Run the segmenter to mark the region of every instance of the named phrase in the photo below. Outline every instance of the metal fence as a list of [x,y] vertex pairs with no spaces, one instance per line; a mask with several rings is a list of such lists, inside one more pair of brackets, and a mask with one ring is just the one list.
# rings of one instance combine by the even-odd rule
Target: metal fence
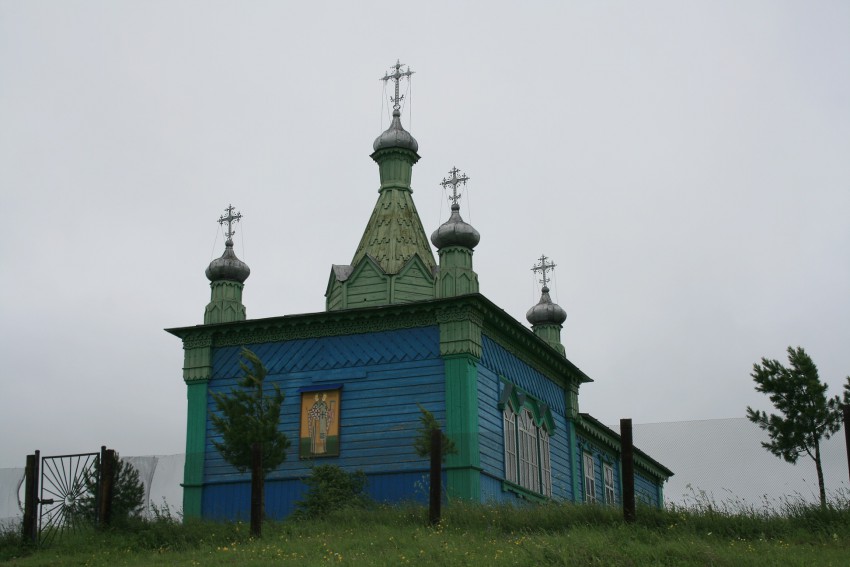
[[[817,502],[819,498],[816,469],[813,460],[803,454],[794,466],[774,456],[761,446],[761,442],[768,440],[767,434],[745,418],[731,418],[710,420],[640,424],[634,425],[634,442],[637,447],[672,470],[675,474],[664,486],[666,504],[693,504],[694,498],[708,498],[733,507],[737,505],[781,507],[786,500]],[[850,499],[850,479],[844,428],[822,443],[821,448],[825,484],[828,497]]]
[[[803,455],[794,466],[774,456],[760,446],[767,439],[766,434],[744,417],[696,421],[635,424],[633,428],[634,445],[676,473],[664,486],[666,504],[686,505],[693,504],[695,498],[709,499],[728,507],[769,506],[779,510],[787,499],[818,502],[818,487],[815,466],[811,459]],[[182,483],[185,455],[122,457],[136,468],[145,487],[146,515],[151,518],[154,506],[162,510],[165,505],[173,516],[180,515],[182,503]],[[830,439],[823,442],[821,449],[825,481],[828,497],[850,499],[850,476],[843,428]],[[19,525],[23,514],[24,472],[22,468],[0,469],[0,527]],[[611,426],[615,431],[619,428],[617,424]]]
[[[144,486],[146,504],[143,513],[146,517],[153,517],[155,507],[158,513],[168,513],[176,517],[182,512],[182,488],[180,484],[183,479],[184,455],[129,457],[121,457],[135,467]],[[23,517],[25,467],[0,469],[0,529],[8,529],[19,526]]]

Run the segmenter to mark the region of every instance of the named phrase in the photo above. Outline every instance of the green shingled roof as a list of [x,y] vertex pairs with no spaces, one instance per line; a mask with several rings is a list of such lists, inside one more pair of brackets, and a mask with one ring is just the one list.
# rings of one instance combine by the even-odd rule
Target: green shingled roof
[[433,273],[436,263],[428,240],[412,198],[410,190],[399,188],[387,188],[381,192],[351,263],[354,267],[368,254],[376,261],[387,274],[396,274],[417,253],[428,269]]

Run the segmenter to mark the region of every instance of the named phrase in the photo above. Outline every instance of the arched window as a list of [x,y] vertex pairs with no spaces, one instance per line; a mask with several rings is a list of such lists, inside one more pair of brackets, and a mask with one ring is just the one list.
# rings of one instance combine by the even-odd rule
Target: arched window
[[505,480],[514,485],[548,497],[552,495],[552,480],[550,449],[550,436],[552,429],[552,417],[548,405],[516,389],[513,385],[508,383],[503,391],[500,406],[503,412]]
[[520,466],[520,485],[536,492],[540,492],[540,483],[539,474],[538,455],[537,432],[531,412],[525,407],[520,414],[518,424],[519,444]]

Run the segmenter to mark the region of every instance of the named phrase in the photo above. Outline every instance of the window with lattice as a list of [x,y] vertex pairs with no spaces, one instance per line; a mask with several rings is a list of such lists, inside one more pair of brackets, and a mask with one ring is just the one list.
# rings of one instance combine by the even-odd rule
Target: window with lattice
[[584,453],[583,457],[584,469],[584,490],[585,502],[591,503],[596,502],[595,467],[594,459],[592,455],[588,453]]
[[523,394],[519,397],[511,384],[506,388],[507,394],[503,393],[504,403],[503,412],[505,473],[505,480],[524,489],[549,497],[552,495],[552,476],[550,451],[551,417],[548,413],[548,407]]
[[614,483],[614,470],[612,465],[608,464],[604,464],[603,467],[604,484],[605,494],[605,504],[612,505],[616,504],[616,495]]

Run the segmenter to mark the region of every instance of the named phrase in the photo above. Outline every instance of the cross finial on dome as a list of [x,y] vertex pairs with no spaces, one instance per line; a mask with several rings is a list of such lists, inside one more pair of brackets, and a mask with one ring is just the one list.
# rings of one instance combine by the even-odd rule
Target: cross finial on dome
[[549,263],[545,262],[550,259],[544,255],[540,255],[542,256],[538,259],[538,263],[530,269],[534,272],[542,272],[542,279],[538,281],[543,284],[543,288],[548,288],[548,284],[549,280],[547,276],[547,272],[552,270],[557,266],[553,263]]
[[448,197],[453,204],[453,208],[458,206],[458,200],[460,200],[461,196],[458,192],[458,185],[462,184],[464,187],[469,178],[465,174],[457,175],[462,172],[455,167],[453,167],[449,172],[451,177],[444,178],[440,184],[444,189],[448,189],[450,185],[452,189],[452,195]]
[[235,209],[231,204],[225,209],[226,215],[222,215],[218,220],[219,225],[227,224],[227,228],[225,235],[228,241],[231,241],[232,237],[236,232],[233,228],[233,224],[240,221],[242,217],[240,211],[233,214]]
[[398,58],[396,64],[391,67],[394,71],[391,75],[388,71],[380,80],[386,82],[392,79],[395,83],[394,90],[394,97],[391,98],[394,110],[400,110],[400,103],[404,96],[399,94],[399,84],[401,79],[405,77],[409,78],[414,72],[409,69],[409,65],[406,71],[401,71],[402,64]]

